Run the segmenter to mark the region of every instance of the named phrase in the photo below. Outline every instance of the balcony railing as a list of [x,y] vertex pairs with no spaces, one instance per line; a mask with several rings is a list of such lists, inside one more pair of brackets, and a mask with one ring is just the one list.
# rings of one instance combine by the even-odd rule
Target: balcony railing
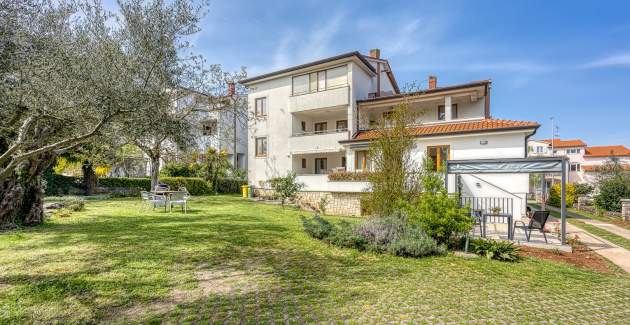
[[314,131],[298,132],[293,134],[294,137],[306,136],[317,135],[339,133],[347,132],[348,130],[347,128],[343,128],[341,129],[337,129],[318,131]]

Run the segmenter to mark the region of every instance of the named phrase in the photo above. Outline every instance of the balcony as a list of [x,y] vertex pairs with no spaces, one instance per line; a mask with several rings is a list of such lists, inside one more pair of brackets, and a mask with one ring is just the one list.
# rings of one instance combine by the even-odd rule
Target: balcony
[[329,181],[328,175],[319,175],[312,174],[308,175],[298,175],[295,180],[305,185],[304,190],[309,191],[317,191],[340,192],[351,192],[358,193],[367,191],[369,188],[369,182],[351,182],[333,181]]
[[341,140],[347,140],[349,137],[348,131],[344,129],[345,130],[336,130],[313,132],[298,133],[289,138],[289,147],[292,154],[324,153],[327,152],[337,152],[343,150],[339,142]]
[[327,108],[341,106],[345,106],[349,104],[349,86],[342,86],[344,87],[335,88],[322,91],[298,95],[295,95],[289,98],[289,112],[293,113],[322,108]]

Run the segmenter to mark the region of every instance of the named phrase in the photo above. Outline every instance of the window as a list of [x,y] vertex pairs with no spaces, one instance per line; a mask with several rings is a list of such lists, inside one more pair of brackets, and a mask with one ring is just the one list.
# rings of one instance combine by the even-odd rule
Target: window
[[427,147],[427,151],[428,157],[430,157],[432,161],[432,170],[436,171],[440,171],[445,165],[446,160],[448,160],[450,156],[450,146],[445,145],[443,146],[431,146]]
[[262,137],[260,138],[256,138],[255,140],[256,148],[255,146],[256,151],[255,153],[257,157],[263,157],[267,156],[267,139],[266,137]]
[[262,97],[264,98],[257,98],[255,101],[255,116],[258,117],[262,117],[267,116],[267,101],[266,97]]
[[572,149],[567,149],[567,154],[579,154],[581,151],[582,150],[578,148],[574,148]]
[[318,83],[317,87],[318,91],[322,91],[326,89],[326,71],[319,71],[317,74]]
[[301,121],[301,128],[302,132],[306,132],[306,123],[305,121]]
[[538,153],[542,153],[544,148],[545,147],[539,146],[536,147],[536,152]]
[[371,168],[371,163],[368,156],[368,151],[356,151],[355,154],[355,169],[358,170],[370,170]]
[[347,85],[347,66],[336,67],[331,69],[323,70],[293,77],[292,80],[292,95],[298,95],[340,87]]
[[327,158],[315,158],[315,174],[326,174],[327,172]]
[[445,120],[445,107],[444,105],[440,105],[439,107],[438,105],[438,120]]
[[581,170],[580,165],[579,163],[572,163],[571,165],[570,163],[569,169],[570,167],[570,171],[579,171]]
[[343,131],[347,130],[347,120],[339,120],[337,121],[336,122],[336,130],[339,131]]
[[342,157],[341,158],[341,167],[346,168],[346,157],[344,156]]
[[[445,120],[446,118],[446,116],[445,105],[439,105],[438,108],[438,120]],[[452,104],[451,107],[451,119],[457,119],[458,117],[458,109],[457,104]]]
[[319,122],[314,124],[314,129],[315,133],[324,133],[327,129],[327,122]]
[[209,136],[216,135],[217,131],[217,120],[210,120],[208,121],[204,121],[202,124],[202,134],[205,136]]
[[301,166],[303,169],[307,168],[307,163],[305,158],[302,158],[301,161]]

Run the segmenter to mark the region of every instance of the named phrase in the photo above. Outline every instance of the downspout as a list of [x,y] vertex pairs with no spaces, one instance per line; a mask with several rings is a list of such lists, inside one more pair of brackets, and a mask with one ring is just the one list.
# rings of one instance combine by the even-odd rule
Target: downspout
[[490,85],[488,84],[486,84],[485,91],[485,99],[484,108],[485,118],[490,118]]
[[377,82],[376,89],[376,97],[380,97],[381,91],[381,66],[380,62],[377,62],[377,72],[376,81]]

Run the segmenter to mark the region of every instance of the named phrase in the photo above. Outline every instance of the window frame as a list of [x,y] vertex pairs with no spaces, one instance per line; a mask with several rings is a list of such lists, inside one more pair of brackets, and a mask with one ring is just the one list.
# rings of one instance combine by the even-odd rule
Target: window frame
[[[315,122],[314,125],[313,133],[316,134],[322,134],[327,132],[328,131],[327,126],[327,121],[323,121],[325,122]],[[320,126],[323,125],[324,127],[324,129],[322,130],[317,130],[318,126]]]
[[[369,155],[369,151],[367,150],[358,150],[360,151],[355,151],[355,158],[354,160],[355,170],[360,171],[367,171],[369,167],[372,167],[368,165]],[[359,166],[359,156],[363,157],[361,166]]]
[[[343,120],[337,120],[335,123],[336,128],[335,126],[336,131],[344,131],[348,130],[348,120],[346,119]],[[345,127],[341,128],[339,127],[339,123],[341,122],[345,123]]]
[[[441,169],[443,160],[450,160],[452,155],[451,146],[449,145],[435,145],[433,146],[428,146],[427,145],[425,154],[428,158],[430,155],[430,150],[432,149],[436,149],[436,158],[437,158],[434,162],[435,166],[435,170],[433,171],[438,171]],[[441,154],[441,148],[447,148],[448,156],[446,159],[442,159]]]
[[[299,74],[293,75],[291,79],[292,83],[292,87],[291,92],[292,96],[296,96],[329,90],[343,87],[348,86],[348,67],[346,64],[342,64],[324,69],[317,70],[306,73]],[[346,70],[346,80],[345,84],[330,87],[328,81],[328,71],[335,69],[340,68],[345,66]],[[307,82],[308,86],[306,91],[297,93],[295,91],[295,78],[305,77],[303,76],[307,76],[308,81]],[[315,89],[311,88],[313,81],[310,77],[315,74]],[[323,88],[320,88],[320,77],[323,75],[324,80],[323,81]]]
[[[258,157],[267,157],[268,153],[268,137],[264,136],[266,137],[256,137],[255,140],[255,156]],[[259,150],[259,141],[264,141],[264,153],[261,153]]]
[[[265,96],[263,97],[259,97],[255,99],[255,117],[259,118],[262,117],[267,117],[267,97]],[[259,111],[259,104],[258,106],[259,101],[264,102],[263,112],[261,114]]]
[[[438,105],[437,116],[437,120],[440,121],[446,121],[446,105]],[[451,104],[451,110],[452,108],[451,114],[452,112],[451,120],[455,120],[459,118],[458,115],[458,104]],[[440,110],[442,110],[444,115],[444,119],[440,119]]]

